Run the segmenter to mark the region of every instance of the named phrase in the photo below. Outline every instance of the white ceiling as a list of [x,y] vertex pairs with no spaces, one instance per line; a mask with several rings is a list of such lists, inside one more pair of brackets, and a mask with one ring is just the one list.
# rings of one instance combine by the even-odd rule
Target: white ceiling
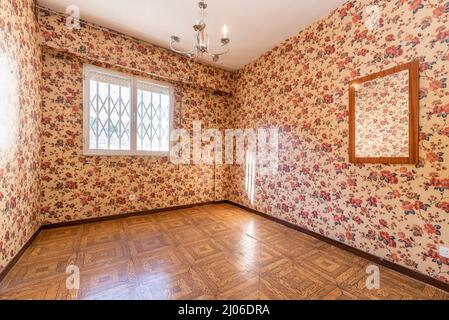
[[[218,66],[230,70],[236,70],[254,60],[267,51],[327,14],[347,0],[208,0],[208,5],[206,22],[212,48],[218,48],[223,24],[228,25],[231,42],[231,52],[223,58]],[[65,13],[65,8],[70,5],[75,5],[79,7],[82,19],[86,20],[164,47],[168,48],[170,35],[176,34],[181,37],[180,48],[191,49],[194,33],[192,27],[199,14],[197,0],[38,0],[38,4]]]

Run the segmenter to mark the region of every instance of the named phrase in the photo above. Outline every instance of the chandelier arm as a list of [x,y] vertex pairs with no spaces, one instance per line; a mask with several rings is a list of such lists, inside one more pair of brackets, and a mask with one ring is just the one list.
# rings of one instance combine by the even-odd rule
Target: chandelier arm
[[171,35],[170,48],[172,51],[177,53],[189,57],[192,61],[196,61],[199,58],[203,56],[210,56],[214,62],[217,62],[221,56],[226,55],[230,50],[230,45],[229,47],[230,40],[227,36],[228,32],[226,25],[223,26],[223,36],[221,40],[223,51],[215,53],[209,52],[209,37],[205,30],[206,26],[205,19],[205,13],[207,6],[206,0],[199,0],[198,5],[200,9],[201,13],[201,19],[195,21],[193,28],[195,32],[194,42],[191,50],[187,51],[176,49],[175,46],[176,44],[180,43],[180,38],[175,35]]
[[221,56],[226,54],[230,52],[230,47],[227,47],[224,51],[217,53],[208,53],[210,57],[211,56]]
[[173,43],[177,41],[171,41],[170,44],[170,49],[175,52],[183,55],[190,55],[194,53],[194,50],[192,49],[187,51],[179,50],[174,47]]

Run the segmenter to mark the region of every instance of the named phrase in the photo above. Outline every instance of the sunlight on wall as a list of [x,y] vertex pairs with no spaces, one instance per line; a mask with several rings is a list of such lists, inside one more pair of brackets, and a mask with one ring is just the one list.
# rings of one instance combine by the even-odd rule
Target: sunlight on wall
[[251,150],[247,150],[246,159],[246,171],[245,186],[245,190],[247,194],[247,196],[251,204],[255,203],[254,202],[255,190],[255,181],[256,161],[255,157],[252,152],[249,151]]
[[17,72],[6,54],[0,54],[0,159],[2,159],[6,153],[11,154],[16,145],[16,140],[18,112],[18,85]]

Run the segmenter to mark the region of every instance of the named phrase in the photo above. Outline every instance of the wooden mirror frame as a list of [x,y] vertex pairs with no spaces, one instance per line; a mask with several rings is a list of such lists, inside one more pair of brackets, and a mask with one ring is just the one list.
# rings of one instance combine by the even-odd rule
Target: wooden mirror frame
[[[349,84],[349,162],[354,163],[393,164],[416,164],[419,160],[419,143],[418,139],[419,127],[419,61],[412,62],[397,66],[386,70],[353,80]],[[409,71],[409,157],[355,157],[355,135],[356,131],[355,124],[356,100],[356,94],[355,85],[370,81],[400,72],[405,70]]]

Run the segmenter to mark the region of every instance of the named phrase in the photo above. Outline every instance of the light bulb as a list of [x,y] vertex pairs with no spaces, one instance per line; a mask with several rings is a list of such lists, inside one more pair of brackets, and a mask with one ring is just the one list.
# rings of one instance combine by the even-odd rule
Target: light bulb
[[228,27],[225,25],[224,24],[222,29],[223,37],[223,38],[227,38],[228,32]]

